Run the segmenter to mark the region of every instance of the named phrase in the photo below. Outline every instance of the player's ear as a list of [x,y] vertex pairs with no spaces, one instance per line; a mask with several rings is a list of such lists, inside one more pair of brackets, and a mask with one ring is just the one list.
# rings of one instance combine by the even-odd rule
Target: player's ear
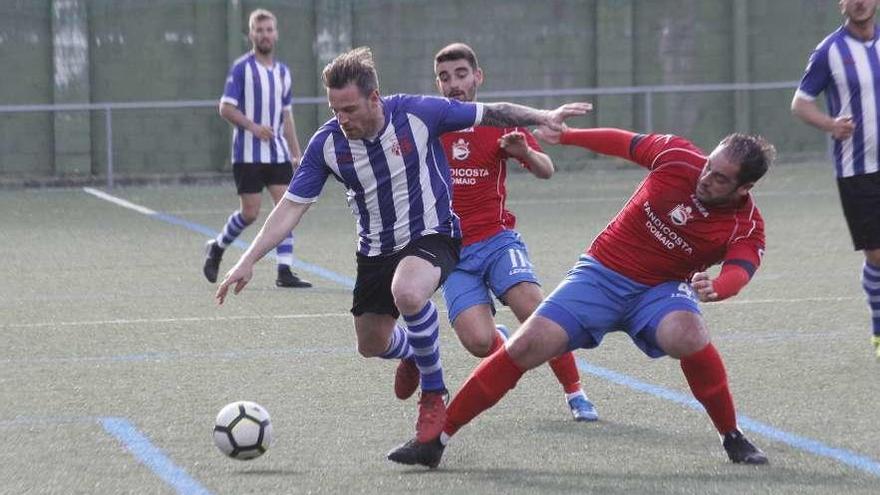
[[737,188],[737,192],[739,196],[746,196],[754,186],[756,182],[749,182],[739,185]]
[[484,80],[484,75],[482,69],[479,67],[477,67],[474,72],[475,81],[477,85],[477,86],[481,86]]

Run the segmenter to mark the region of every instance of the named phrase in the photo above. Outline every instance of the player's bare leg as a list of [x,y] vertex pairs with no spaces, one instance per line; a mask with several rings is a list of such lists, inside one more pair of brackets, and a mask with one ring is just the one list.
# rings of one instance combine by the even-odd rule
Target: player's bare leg
[[733,400],[729,389],[725,367],[721,358],[714,346],[710,341],[704,319],[698,314],[687,311],[673,311],[662,318],[656,333],[657,343],[666,354],[680,361],[681,368],[695,397],[704,407],[722,439],[723,446],[729,457],[734,463],[756,464],[766,464],[768,460],[765,454],[747,439],[738,428]]
[[456,316],[453,327],[462,345],[473,355],[480,358],[487,357],[504,345],[504,340],[496,328],[490,305],[486,304],[477,304],[466,309]]
[[205,246],[205,259],[203,265],[203,273],[207,280],[212,283],[216,282],[220,264],[226,247],[236,239],[247,226],[254,222],[259,214],[261,199],[261,193],[243,193],[239,195],[240,208],[230,215],[220,234],[214,239],[207,242]]
[[422,258],[415,256],[406,256],[398,263],[391,285],[391,293],[404,321],[409,342],[413,350],[415,363],[419,372],[422,393],[419,402],[419,413],[416,425],[416,437],[421,441],[438,436],[446,419],[446,402],[447,390],[444,382],[439,347],[439,320],[437,310],[430,298],[438,287],[441,276],[441,269]]
[[[579,372],[572,352],[566,352],[551,359],[549,364],[564,391],[566,403],[575,421],[598,421],[598,414],[594,405],[589,399],[581,386]],[[511,309],[519,321],[523,322],[533,314],[543,299],[543,293],[538,285],[527,282],[521,282],[508,289],[503,296],[504,301]]]

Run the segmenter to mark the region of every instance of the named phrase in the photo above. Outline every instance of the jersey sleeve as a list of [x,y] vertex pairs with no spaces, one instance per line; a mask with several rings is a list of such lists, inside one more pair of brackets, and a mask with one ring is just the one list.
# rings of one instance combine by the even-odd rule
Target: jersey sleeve
[[753,214],[739,223],[730,243],[723,261],[724,266],[730,264],[742,267],[751,278],[761,263],[765,247],[764,221],[755,207]]
[[282,108],[288,110],[292,110],[292,74],[290,70],[285,66],[283,81],[283,90],[281,99],[282,103]]
[[816,49],[811,55],[803,76],[796,93],[797,97],[810,101],[814,100],[827,87],[831,81],[831,73],[828,61],[828,51],[825,49]]
[[221,98],[221,103],[228,103],[235,106],[239,106],[239,103],[243,100],[244,92],[244,64],[242,63],[233,66],[230,70],[226,80],[223,94]]
[[479,124],[482,117],[483,106],[481,103],[463,102],[453,99],[428,96],[408,96],[401,96],[407,111],[417,116],[426,123],[434,136],[438,137],[445,133],[468,128]]
[[632,139],[629,146],[630,159],[636,163],[648,169],[652,169],[664,162],[663,157],[673,158],[678,153],[683,153],[703,155],[702,150],[685,138],[669,134],[636,134]]
[[324,146],[329,134],[315,135],[310,141],[289,185],[284,197],[289,200],[301,203],[313,203],[317,200],[330,173],[329,169],[324,158]]

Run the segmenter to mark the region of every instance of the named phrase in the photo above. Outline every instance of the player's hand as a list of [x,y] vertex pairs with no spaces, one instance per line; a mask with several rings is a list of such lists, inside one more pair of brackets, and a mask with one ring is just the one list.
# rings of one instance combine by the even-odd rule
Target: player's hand
[[502,136],[498,141],[499,146],[510,156],[514,158],[521,159],[525,158],[528,155],[529,149],[525,139],[525,135],[519,131],[513,131]]
[[694,274],[691,280],[691,284],[701,302],[708,302],[715,301],[718,299],[718,295],[715,291],[709,276],[706,272],[699,272]]
[[855,124],[851,116],[840,116],[835,119],[832,125],[831,132],[832,137],[837,140],[844,140],[851,137],[855,128]]
[[533,131],[533,135],[537,138],[549,144],[559,144],[561,139],[562,133],[568,128],[563,123],[563,130],[557,130],[551,129],[546,126],[540,126]]
[[592,104],[585,102],[578,102],[576,103],[568,103],[548,112],[547,120],[543,124],[551,129],[559,131],[563,130],[565,120],[572,117],[581,116],[586,114],[592,110]]
[[215,296],[218,305],[222,305],[227,295],[229,289],[234,283],[233,293],[237,295],[241,292],[253,276],[252,265],[239,262],[227,273],[216,291]]
[[274,132],[271,127],[266,126],[262,125],[253,124],[249,130],[259,139],[262,141],[267,141],[274,138]]

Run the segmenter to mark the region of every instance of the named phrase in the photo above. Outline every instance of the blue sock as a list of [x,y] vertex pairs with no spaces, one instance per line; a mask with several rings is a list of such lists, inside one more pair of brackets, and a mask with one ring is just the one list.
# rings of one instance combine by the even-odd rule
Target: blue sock
[[865,261],[862,276],[862,282],[863,288],[867,296],[870,310],[872,315],[873,333],[876,336],[880,336],[880,266],[874,266]]
[[406,359],[413,356],[413,351],[411,346],[410,346],[406,330],[398,324],[395,327],[392,333],[388,349],[378,357],[385,359]]
[[292,264],[293,258],[293,254],[294,238],[292,233],[289,233],[276,248],[277,262],[279,268],[285,266],[289,268]]
[[224,249],[235,240],[248,225],[249,225],[239,211],[234,211],[228,218],[223,230],[216,238],[217,243],[219,247]]
[[439,351],[439,320],[437,311],[430,299],[420,311],[413,315],[403,315],[406,326],[406,330],[409,342],[413,350],[415,360],[421,376],[421,386],[423,391],[428,392],[446,391]]

